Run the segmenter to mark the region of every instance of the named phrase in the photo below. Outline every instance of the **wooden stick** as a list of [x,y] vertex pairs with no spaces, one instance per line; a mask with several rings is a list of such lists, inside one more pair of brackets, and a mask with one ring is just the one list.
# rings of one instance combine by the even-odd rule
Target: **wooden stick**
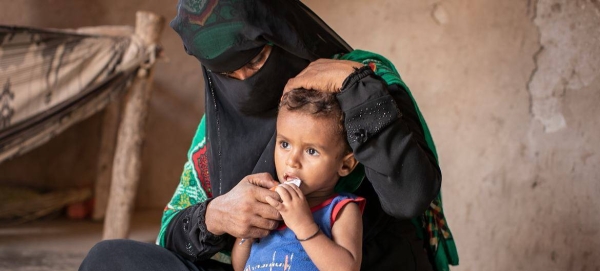
[[[127,238],[129,233],[130,221],[134,207],[135,197],[140,176],[142,143],[144,138],[144,129],[153,76],[153,67],[141,67],[138,71],[138,76],[134,82],[132,88],[126,97],[122,121],[119,129],[112,174],[112,182],[104,227],[103,239]],[[164,25],[164,18],[149,12],[137,11],[136,16],[136,22],[135,35],[141,39],[147,50],[153,50],[149,53],[154,54],[155,46],[158,42]]]
[[107,207],[111,181],[116,142],[117,134],[118,130],[122,104],[121,99],[114,99],[107,107],[104,112],[102,123],[102,130],[100,146],[100,150],[97,167],[97,175],[94,192],[94,207],[92,219],[96,221],[100,221],[104,219]]

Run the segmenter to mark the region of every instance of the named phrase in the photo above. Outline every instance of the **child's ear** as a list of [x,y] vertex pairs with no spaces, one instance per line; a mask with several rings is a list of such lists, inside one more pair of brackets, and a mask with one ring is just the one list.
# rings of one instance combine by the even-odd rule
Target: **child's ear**
[[340,167],[338,171],[338,176],[342,177],[346,176],[351,173],[358,164],[358,162],[355,158],[353,153],[348,153],[350,154],[345,155],[342,161],[342,165]]

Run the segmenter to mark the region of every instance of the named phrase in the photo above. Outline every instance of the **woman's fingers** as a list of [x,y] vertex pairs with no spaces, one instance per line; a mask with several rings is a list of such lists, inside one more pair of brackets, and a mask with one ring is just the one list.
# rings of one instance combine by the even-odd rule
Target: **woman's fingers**
[[236,234],[229,233],[235,236],[245,238],[260,238],[266,236],[270,230],[276,229],[281,219],[281,216],[278,211],[267,203],[255,202],[237,212],[233,212],[234,217],[231,226],[235,229],[231,230]]
[[283,206],[281,202],[269,196],[268,196],[265,198],[267,203],[274,208],[279,211],[281,210]]
[[[266,196],[265,199],[266,203],[257,204],[252,208],[254,214],[262,218],[269,220],[281,220],[281,216],[277,209],[271,207],[276,207],[271,204],[271,203],[267,201],[269,197],[270,198],[276,201],[278,201],[276,199],[270,196]],[[257,226],[259,225],[254,225]]]
[[[245,238],[248,237],[262,237],[256,235],[261,235],[275,228],[278,223],[282,218],[279,212],[264,200],[268,196],[277,200],[280,196],[275,192],[264,187],[273,187],[272,178],[269,174],[255,174],[247,176],[241,181],[230,191],[214,199],[208,204],[205,219],[207,227],[212,233],[219,234],[228,233],[233,236]],[[260,231],[255,229],[263,229]]]
[[345,60],[319,59],[310,64],[295,77],[289,80],[284,89],[284,93],[297,88],[304,88],[327,92],[339,92],[345,79],[357,68],[361,68],[362,64],[357,62]]
[[270,234],[270,230],[266,230],[263,228],[255,227],[251,227],[240,236],[237,237],[240,238],[248,239],[253,238],[262,238]]
[[268,173],[256,173],[258,174],[254,174],[246,176],[242,181],[246,180],[248,182],[256,186],[262,187],[268,189],[269,189],[278,185],[279,183],[273,179],[273,177]]

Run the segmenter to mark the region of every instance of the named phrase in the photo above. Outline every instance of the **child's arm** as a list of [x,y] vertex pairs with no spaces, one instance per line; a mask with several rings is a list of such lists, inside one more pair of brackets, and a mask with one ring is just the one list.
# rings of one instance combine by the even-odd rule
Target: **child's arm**
[[[299,188],[292,185],[280,185],[276,190],[280,195],[282,202],[277,201],[271,198],[267,198],[267,201],[280,212],[286,224],[296,235],[297,239],[310,239],[300,242],[311,259],[319,270],[359,270],[362,258],[362,214],[357,204],[348,204],[341,209],[338,215],[338,218],[332,229],[332,240],[322,233],[314,221],[307,202]],[[311,237],[314,233],[318,233],[315,236]]]
[[253,240],[254,239],[246,239],[242,244],[242,239],[237,238],[234,244],[231,255],[232,265],[235,271],[242,271],[244,268],[249,257]]
[[[321,232],[314,237],[306,241],[301,241],[302,245],[311,259],[319,270],[360,270],[362,255],[362,214],[357,204],[352,203],[346,205],[341,209],[335,224],[332,229],[332,236],[333,240],[329,239],[326,235]],[[305,237],[297,235],[299,239]]]

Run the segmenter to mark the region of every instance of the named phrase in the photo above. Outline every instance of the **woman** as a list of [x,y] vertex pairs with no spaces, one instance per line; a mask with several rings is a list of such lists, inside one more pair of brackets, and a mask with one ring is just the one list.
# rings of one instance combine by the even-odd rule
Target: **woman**
[[[338,190],[352,192],[367,199],[364,217],[364,237],[362,270],[432,270],[432,262],[437,270],[448,270],[448,263],[458,264],[451,235],[443,219],[439,194],[441,177],[434,146],[426,126],[408,90],[390,62],[378,55],[362,51],[355,51],[302,3],[294,0],[226,1],[179,0],[177,17],[170,24],[181,35],[186,51],[201,61],[205,80],[206,112],[194,138],[179,186],[164,213],[161,230],[157,242],[175,254],[160,252],[160,248],[129,241],[100,242],[91,252],[82,267],[100,263],[101,254],[119,251],[146,251],[154,257],[143,262],[150,268],[156,266],[184,266],[209,270],[229,269],[227,253],[233,245],[233,238],[260,238],[276,227],[281,218],[277,212],[263,200],[267,196],[278,198],[277,194],[267,189],[276,185],[273,158],[276,109],[285,86],[286,90],[301,87],[335,92],[345,115],[349,141],[357,159],[363,167],[341,181]],[[429,246],[424,246],[422,238],[428,239]],[[132,262],[144,261],[130,256]],[[130,262],[122,265],[141,267]],[[248,184],[250,179],[261,186]],[[423,225],[432,231],[422,231]]]

